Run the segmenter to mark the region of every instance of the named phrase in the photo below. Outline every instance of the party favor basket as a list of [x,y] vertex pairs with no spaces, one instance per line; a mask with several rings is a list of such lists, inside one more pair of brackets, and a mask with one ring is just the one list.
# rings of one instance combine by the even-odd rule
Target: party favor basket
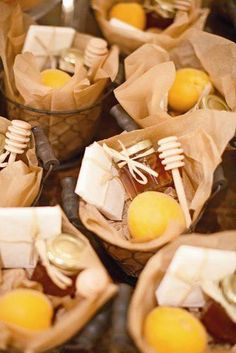
[[[3,67],[1,83],[1,88],[6,104],[6,115],[10,120],[17,119],[25,120],[33,126],[41,125],[58,159],[64,161],[76,156],[94,137],[102,110],[102,105],[115,86],[115,79],[119,69],[119,51],[117,47],[112,47],[108,52],[99,66],[95,66],[90,77],[82,62],[76,66],[75,71],[70,82],[59,89],[49,89],[46,85],[39,83],[38,79],[40,72],[37,61],[37,54],[33,55],[30,50],[22,54],[22,50],[29,27],[28,23],[23,25],[25,17],[20,8],[17,4],[5,6],[0,3],[0,10],[5,11],[0,30],[4,43],[0,51]],[[82,57],[89,42],[94,37],[84,34],[75,32],[71,46],[80,52]],[[61,39],[57,31],[58,27],[53,27],[56,34],[47,38],[52,38],[51,49],[57,44],[53,42]]]
[[[201,217],[206,206],[216,194],[224,188],[227,184],[223,174],[220,163],[222,154],[234,131],[236,122],[232,113],[224,112],[217,112],[211,113],[209,119],[205,116],[201,116],[195,112],[189,120],[187,116],[158,124],[149,128],[127,132],[101,142],[101,144],[105,143],[110,147],[117,149],[120,141],[126,146],[144,139],[156,140],[174,134],[179,137],[185,152],[186,162],[182,176],[186,191],[187,197],[192,208],[193,221],[189,230],[193,231]],[[125,207],[123,218],[121,222],[108,221],[94,206],[81,200],[79,210],[81,220],[85,227],[97,235],[99,239],[108,252],[119,264],[128,275],[135,276],[139,275],[148,259],[167,243],[171,242],[180,235],[181,231],[175,227],[166,232],[160,237],[152,241],[144,243],[131,242],[127,240],[127,211]],[[228,127],[223,138],[221,124],[222,118],[229,122],[232,128]],[[193,119],[199,128],[194,129],[189,122]],[[218,153],[213,146],[216,140],[219,148]],[[189,142],[194,139],[195,143],[194,146]],[[126,122],[130,123],[126,115]],[[203,125],[206,130],[203,130]]]
[[[48,279],[38,266],[38,277],[35,273],[30,280],[22,268],[6,270],[0,273],[3,274],[0,285],[9,285],[4,289],[8,291],[14,288],[27,288],[25,277],[31,284],[30,288],[41,291],[44,290],[46,296],[47,294],[55,307],[55,316],[53,324],[48,328],[40,331],[33,335],[31,331],[13,325],[9,325],[1,323],[1,329],[0,348],[8,351],[29,352],[35,353],[44,352],[61,346],[75,335],[77,335],[101,307],[111,299],[117,293],[117,288],[112,282],[86,237],[74,227],[62,213],[62,232],[79,239],[85,247],[86,256],[81,256],[81,273],[86,270],[97,271],[107,277],[106,284],[98,293],[78,294],[67,294],[63,292],[64,296],[57,293],[61,292],[60,288],[55,289],[55,285],[48,284]],[[11,272],[12,279],[11,283],[7,282],[9,278],[9,272]],[[21,274],[20,279],[16,278],[19,271]]]
[[[206,254],[210,249],[235,252],[236,248],[236,232],[232,230],[213,234],[208,236],[201,234],[186,235],[175,240],[173,243],[166,246],[158,253],[149,260],[139,279],[130,304],[128,316],[128,329],[139,351],[143,353],[149,353],[153,352],[153,348],[148,345],[144,337],[144,324],[147,316],[157,305],[157,301],[155,293],[161,282],[177,250],[181,247],[190,246],[190,247],[203,248]],[[214,340],[208,335],[208,346],[204,352],[211,353],[229,353],[234,352],[233,346],[224,341]],[[182,271],[177,274],[173,267],[171,276],[174,278],[179,275],[180,281],[184,278],[183,268],[182,266]],[[223,316],[218,316],[215,311],[211,319],[219,323]],[[204,271],[208,263],[205,256],[203,256],[204,265],[201,269]],[[198,274],[200,279],[207,279],[201,272]],[[226,321],[221,321],[224,328],[228,327]],[[196,308],[194,308],[197,315],[201,315],[204,310],[198,312]],[[215,277],[217,273],[217,268],[214,271]],[[188,288],[188,282],[186,279],[186,288]],[[224,331],[225,338],[229,337]],[[193,285],[198,286],[198,281]],[[174,295],[176,293],[170,292]],[[232,322],[232,328],[234,325]]]

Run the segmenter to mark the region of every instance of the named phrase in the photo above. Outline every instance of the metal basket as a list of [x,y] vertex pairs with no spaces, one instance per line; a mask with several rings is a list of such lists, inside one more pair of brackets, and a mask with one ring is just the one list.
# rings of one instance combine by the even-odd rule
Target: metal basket
[[29,107],[14,101],[7,97],[2,90],[3,95],[6,103],[6,113],[9,120],[18,119],[26,121],[33,126],[37,126],[40,125],[43,129],[56,156],[61,161],[65,161],[75,156],[87,145],[91,142],[96,132],[102,108],[102,104],[107,97],[111,94],[115,86],[112,84],[107,91],[98,102],[83,109],[70,111],[50,111],[37,109]]

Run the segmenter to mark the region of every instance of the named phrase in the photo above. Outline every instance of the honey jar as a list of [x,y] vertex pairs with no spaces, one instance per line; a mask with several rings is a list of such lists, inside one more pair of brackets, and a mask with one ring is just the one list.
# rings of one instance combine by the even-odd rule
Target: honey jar
[[170,172],[166,172],[157,153],[153,147],[151,140],[143,140],[125,149],[125,155],[129,157],[129,162],[128,163],[124,160],[116,160],[119,170],[120,178],[127,192],[128,196],[131,200],[140,193],[147,191],[162,191],[166,188],[173,185],[173,181]]
[[68,234],[62,233],[56,237],[48,240],[47,245],[47,255],[49,260],[52,264],[60,269],[65,273],[69,275],[73,275],[74,273],[78,273],[81,268],[80,257],[86,246],[86,245],[82,240],[75,236]]
[[75,48],[70,48],[61,52],[61,54],[59,60],[59,68],[62,70],[67,72],[74,75],[76,63],[79,62],[82,64],[83,64],[84,58],[83,53],[79,50]]
[[221,282],[221,286],[224,296],[228,302],[234,305],[236,305],[236,273],[234,273],[224,278]]

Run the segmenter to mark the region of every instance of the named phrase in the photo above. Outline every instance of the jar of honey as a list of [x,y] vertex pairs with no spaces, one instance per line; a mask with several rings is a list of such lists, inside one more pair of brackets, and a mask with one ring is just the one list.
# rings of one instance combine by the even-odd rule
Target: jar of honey
[[147,191],[158,191],[162,192],[168,187],[173,185],[173,181],[170,172],[166,171],[165,170],[157,153],[154,149],[151,140],[143,140],[125,149],[125,153],[132,161],[141,163],[144,166],[150,168],[157,175],[153,175],[138,166],[137,167],[139,173],[141,172],[145,177],[146,181],[145,183],[139,182],[140,178],[134,167],[132,176],[131,170],[132,166],[123,160],[118,160],[117,163],[119,170],[120,178],[127,192],[128,196],[131,200],[140,193]]

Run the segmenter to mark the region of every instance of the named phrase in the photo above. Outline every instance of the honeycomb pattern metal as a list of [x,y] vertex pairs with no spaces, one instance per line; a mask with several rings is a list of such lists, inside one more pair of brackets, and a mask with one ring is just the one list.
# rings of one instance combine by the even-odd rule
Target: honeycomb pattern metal
[[61,161],[67,160],[75,156],[86,146],[90,143],[95,134],[101,112],[101,105],[96,105],[90,108],[73,113],[57,114],[56,113],[50,114],[46,114],[32,110],[26,107],[19,106],[13,102],[7,100],[7,111],[9,120],[18,119],[29,122],[33,126],[40,125],[44,130],[57,158]]
[[134,251],[122,248],[119,247],[109,243],[102,241],[103,244],[106,250],[119,264],[124,271],[129,275],[135,277],[139,275],[143,269],[148,260],[159,250],[157,249],[152,249],[154,250],[148,252],[140,251]]

